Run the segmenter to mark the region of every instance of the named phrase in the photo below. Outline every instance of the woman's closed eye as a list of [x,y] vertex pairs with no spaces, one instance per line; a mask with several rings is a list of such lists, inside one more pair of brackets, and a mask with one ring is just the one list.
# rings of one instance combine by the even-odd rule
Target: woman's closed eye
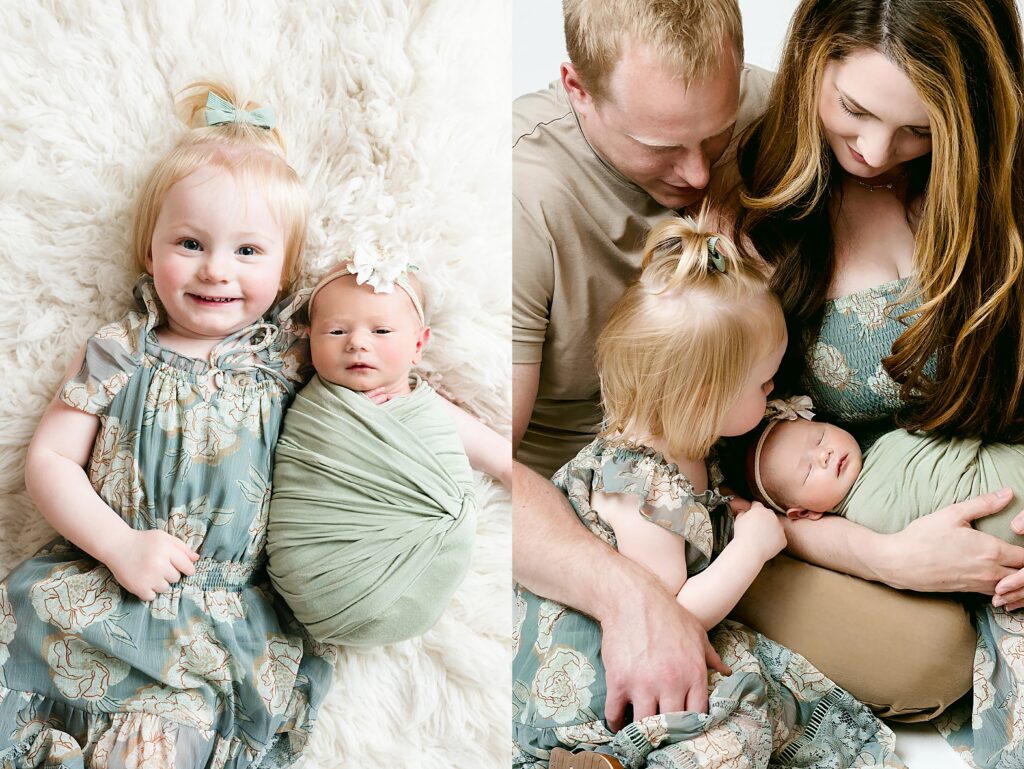
[[[914,138],[929,140],[931,139],[931,131],[924,128],[915,126],[906,126],[904,127]],[[856,111],[849,106],[842,96],[838,96],[838,101],[841,108],[846,114],[858,119],[867,117],[868,113]]]
[[854,111],[846,102],[841,95],[837,97],[839,104],[843,111],[849,115],[856,118],[860,118],[864,117],[867,113]]

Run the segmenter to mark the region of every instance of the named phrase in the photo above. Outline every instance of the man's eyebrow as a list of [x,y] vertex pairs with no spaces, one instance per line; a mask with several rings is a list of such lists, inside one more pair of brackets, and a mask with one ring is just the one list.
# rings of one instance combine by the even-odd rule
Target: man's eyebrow
[[[642,135],[627,133],[627,136],[637,142],[646,146],[658,148],[676,148],[686,146],[678,143],[665,142],[661,140],[647,137]],[[736,121],[730,121],[723,129],[705,139],[714,139],[733,129]]]
[[[845,102],[856,111],[863,113],[873,118],[878,119],[876,115],[865,108],[854,99],[837,86],[836,89],[840,94]],[[930,125],[908,125],[907,127],[923,131],[931,132]]]

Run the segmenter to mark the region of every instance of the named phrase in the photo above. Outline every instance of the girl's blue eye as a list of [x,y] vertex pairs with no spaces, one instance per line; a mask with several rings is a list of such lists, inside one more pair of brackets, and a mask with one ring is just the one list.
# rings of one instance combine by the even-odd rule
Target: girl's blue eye
[[191,239],[185,239],[181,241],[181,245],[184,249],[189,250],[201,250],[201,246],[197,240]]
[[243,246],[238,249],[238,253],[243,256],[253,256],[257,253],[255,248],[251,246]]

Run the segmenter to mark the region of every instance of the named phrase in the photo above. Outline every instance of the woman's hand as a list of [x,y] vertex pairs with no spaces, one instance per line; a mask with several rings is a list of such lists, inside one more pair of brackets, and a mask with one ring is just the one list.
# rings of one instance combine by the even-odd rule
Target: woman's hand
[[[1024,608],[1024,568],[1004,578],[996,585],[995,594],[992,601],[993,605],[997,607],[1002,606],[1008,611]],[[1019,535],[1024,535],[1024,510],[1014,518],[1011,524],[1012,530]]]
[[[997,584],[1003,587],[1005,593],[1017,595],[1024,582],[1019,572],[1024,565],[1024,550],[970,527],[972,521],[1001,510],[1012,499],[1012,491],[1004,489],[948,506],[914,521],[903,531],[885,537],[880,578],[893,587],[930,592],[942,591],[973,592],[992,595],[997,592]],[[1024,592],[1020,594],[1014,601],[1024,600]]]
[[757,557],[766,562],[784,549],[787,543],[785,532],[776,514],[759,502],[751,502],[747,511],[735,513],[735,539],[749,549],[752,548]]
[[199,555],[193,551],[181,540],[161,530],[150,530],[142,531],[126,528],[104,562],[120,585],[143,601],[152,601],[157,594],[165,592],[184,575],[192,575],[195,571],[194,563],[199,559]]

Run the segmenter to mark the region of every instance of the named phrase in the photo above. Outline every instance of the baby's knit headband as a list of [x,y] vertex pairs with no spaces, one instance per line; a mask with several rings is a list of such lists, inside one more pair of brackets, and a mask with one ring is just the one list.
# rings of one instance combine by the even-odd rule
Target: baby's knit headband
[[771,498],[763,484],[760,469],[760,461],[762,450],[768,435],[780,421],[794,421],[799,418],[814,420],[813,403],[809,396],[792,396],[786,399],[774,399],[766,403],[765,417],[768,421],[757,442],[753,462],[753,474],[756,487],[761,496],[776,512],[785,513],[785,509]]
[[378,243],[371,249],[358,247],[352,255],[326,273],[315,286],[309,300],[309,307],[312,308],[313,302],[319,291],[332,281],[347,275],[355,275],[357,284],[369,284],[376,293],[393,293],[395,286],[407,294],[413,305],[421,324],[426,325],[424,310],[415,290],[407,277],[409,271],[419,269],[403,259],[389,254]]

